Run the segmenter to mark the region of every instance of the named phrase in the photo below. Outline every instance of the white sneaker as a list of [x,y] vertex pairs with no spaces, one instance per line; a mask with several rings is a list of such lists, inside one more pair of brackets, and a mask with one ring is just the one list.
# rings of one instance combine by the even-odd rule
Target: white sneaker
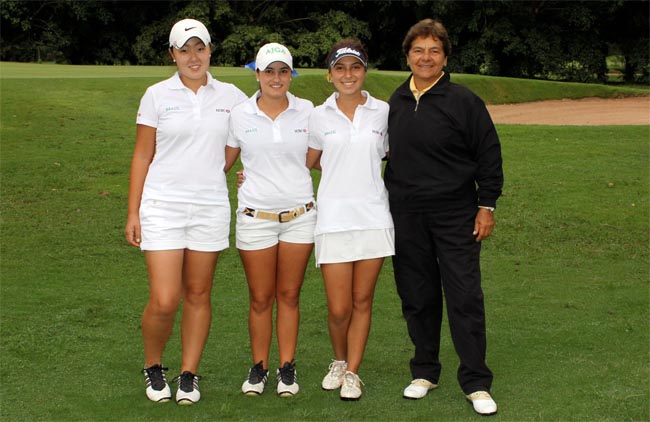
[[340,396],[341,400],[352,401],[359,400],[362,394],[361,386],[362,382],[357,374],[350,371],[346,371],[343,377],[343,381],[340,392]]
[[281,397],[291,397],[295,395],[299,392],[299,386],[297,382],[297,372],[293,361],[291,362],[285,362],[283,366],[276,371],[277,387],[277,394]]
[[146,390],[145,390],[147,398],[152,401],[161,403],[169,401],[171,398],[171,391],[166,379],[164,372],[169,368],[165,368],[158,364],[143,369],[142,371],[145,377]]
[[201,396],[198,384],[199,376],[188,371],[185,371],[173,380],[178,382],[179,386],[176,395],[176,402],[180,405],[191,405],[199,401]]
[[262,360],[250,369],[247,378],[242,386],[242,392],[248,396],[256,396],[262,394],[264,390],[268,377],[268,370],[263,370]]
[[496,402],[492,399],[491,395],[486,391],[477,391],[465,396],[467,400],[471,402],[475,411],[479,414],[484,415],[492,415],[497,413],[497,406]]
[[414,379],[409,386],[406,387],[403,392],[403,397],[409,399],[420,399],[426,396],[429,391],[434,389],[439,386],[425,379]]
[[332,360],[329,366],[329,371],[322,381],[322,389],[328,391],[337,389],[341,387],[343,382],[343,377],[347,368],[347,362],[345,361]]

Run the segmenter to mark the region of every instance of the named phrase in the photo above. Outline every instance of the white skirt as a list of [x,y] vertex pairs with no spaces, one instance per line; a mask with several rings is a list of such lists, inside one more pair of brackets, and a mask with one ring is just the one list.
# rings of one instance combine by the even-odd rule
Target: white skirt
[[394,255],[395,251],[394,228],[388,228],[386,229],[360,230],[326,233],[315,236],[315,258],[317,268],[322,264],[333,263],[352,262],[360,260],[384,257]]

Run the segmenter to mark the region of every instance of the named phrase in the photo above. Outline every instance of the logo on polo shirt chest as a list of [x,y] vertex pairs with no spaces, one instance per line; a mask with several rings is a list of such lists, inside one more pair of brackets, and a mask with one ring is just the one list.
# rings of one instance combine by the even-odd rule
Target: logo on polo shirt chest
[[376,135],[382,136],[384,135],[383,132],[378,130],[372,129],[372,133]]
[[226,108],[218,108],[214,110],[218,113],[230,113],[231,111],[230,109]]
[[330,130],[325,132],[324,131],[324,136],[328,136],[337,134],[336,133],[336,130]]
[[296,128],[298,129],[294,129],[294,133],[308,133],[308,129],[306,128]]
[[248,128],[250,129],[246,129],[245,132],[246,134],[257,133],[258,129],[256,128]]
[[176,111],[181,111],[181,107],[179,106],[166,106],[164,110],[165,112]]

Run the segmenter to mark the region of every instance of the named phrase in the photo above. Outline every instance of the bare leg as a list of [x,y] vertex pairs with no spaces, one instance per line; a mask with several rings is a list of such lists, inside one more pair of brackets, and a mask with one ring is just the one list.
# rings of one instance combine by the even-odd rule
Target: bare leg
[[276,293],[276,273],[278,249],[278,245],[260,250],[251,251],[239,250],[244,267],[249,287],[249,333],[254,364],[262,360],[264,369],[268,369],[268,360],[273,328],[273,309]]
[[280,366],[287,362],[291,362],[295,356],[300,319],[299,302],[299,297],[308,260],[314,244],[307,244],[289,243],[280,241],[279,245],[276,284],[276,293],[277,307],[276,324]]
[[331,341],[336,360],[344,361],[348,361],[348,330],[352,313],[352,307],[353,262],[345,263],[321,264],[321,269],[324,281],[327,299],[328,311],[328,326]]
[[213,284],[214,272],[218,257],[218,252],[205,252],[185,250],[185,256],[183,272],[183,310],[181,326],[182,354],[182,361],[181,370],[196,373],[209,332],[211,324],[211,291]]
[[354,262],[354,274],[352,292],[353,311],[348,330],[348,365],[347,369],[352,372],[357,373],[363,357],[371,325],[372,307],[376,283],[383,263],[383,258],[371,259]]
[[164,251],[145,251],[145,257],[149,278],[150,289],[148,302],[144,310],[141,323],[144,347],[145,363],[146,367],[162,363],[162,355],[173,328],[174,319],[180,300],[182,282],[183,250],[168,250]]
[[346,263],[326,264],[321,264],[328,302],[328,323],[330,336],[336,359],[348,361],[347,370],[357,373],[362,360],[370,329],[373,297],[377,279],[383,263],[384,258],[379,258]]

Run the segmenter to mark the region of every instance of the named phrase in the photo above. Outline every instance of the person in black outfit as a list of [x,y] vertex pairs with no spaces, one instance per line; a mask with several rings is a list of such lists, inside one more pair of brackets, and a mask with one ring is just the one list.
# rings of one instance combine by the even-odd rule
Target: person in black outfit
[[451,82],[449,73],[444,70],[452,47],[447,32],[440,21],[425,19],[411,27],[402,44],[412,75],[391,95],[388,127],[389,137],[389,158],[385,173],[385,180],[395,227],[396,254],[393,259],[394,274],[409,334],[415,346],[415,354],[409,363],[413,380],[403,393],[404,398],[420,399],[437,386],[441,370],[439,354],[444,292],[452,339],[460,361],[457,375],[460,386],[478,414],[496,414],[497,406],[490,393],[493,376],[486,364],[486,337],[484,299],[481,287],[480,260],[481,241],[490,235],[494,227],[494,210],[503,185],[502,159],[499,138],[483,101],[468,89]]

